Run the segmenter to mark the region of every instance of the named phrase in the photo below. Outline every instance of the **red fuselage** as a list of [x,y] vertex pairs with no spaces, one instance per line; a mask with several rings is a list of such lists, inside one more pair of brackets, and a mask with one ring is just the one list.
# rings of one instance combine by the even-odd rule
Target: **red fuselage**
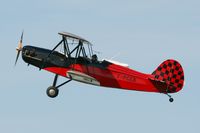
[[74,65],[67,67],[69,68],[55,67],[48,67],[43,69],[54,73],[55,73],[64,77],[67,77],[67,72],[73,68],[73,70],[81,72],[91,76],[92,77],[93,77],[99,81],[101,86],[108,87],[125,89],[130,90],[144,91],[153,92],[159,92],[158,89],[157,90],[149,79],[152,78],[153,78],[153,76],[149,74],[144,74],[133,70],[126,67],[121,66],[116,64],[110,64],[106,69],[102,69],[94,66],[88,66],[80,64],[76,64]]

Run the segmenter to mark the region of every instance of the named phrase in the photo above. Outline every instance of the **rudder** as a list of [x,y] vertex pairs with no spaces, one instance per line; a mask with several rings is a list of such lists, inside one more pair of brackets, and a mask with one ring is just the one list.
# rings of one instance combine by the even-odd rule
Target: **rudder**
[[166,93],[172,93],[180,91],[183,87],[184,83],[184,74],[183,69],[179,62],[175,60],[170,59],[165,61],[161,64],[159,66],[152,74],[154,77],[154,81],[157,81],[161,83],[166,84],[166,87],[164,88],[161,86],[156,86],[160,91],[165,93],[166,90]]

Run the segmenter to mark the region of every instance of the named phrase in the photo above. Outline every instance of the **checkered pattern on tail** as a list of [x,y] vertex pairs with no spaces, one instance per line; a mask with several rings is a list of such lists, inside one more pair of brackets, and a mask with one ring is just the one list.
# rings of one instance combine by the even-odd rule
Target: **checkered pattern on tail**
[[165,61],[161,64],[160,65],[152,74],[153,75],[154,75],[155,80],[157,80],[161,82],[166,83],[167,87],[165,88],[158,88],[158,89],[163,91],[163,89],[166,90],[167,93],[171,93],[180,91],[182,88],[184,84],[184,74],[182,66],[177,61],[173,60],[170,59]]

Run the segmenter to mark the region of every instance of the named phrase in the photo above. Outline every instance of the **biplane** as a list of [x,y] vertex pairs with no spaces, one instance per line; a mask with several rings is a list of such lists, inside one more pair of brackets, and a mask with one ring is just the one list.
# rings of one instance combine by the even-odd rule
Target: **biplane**
[[[105,87],[116,88],[128,90],[142,91],[149,92],[154,92],[166,94],[169,98],[169,102],[173,102],[173,99],[169,93],[174,93],[179,91],[183,88],[184,82],[184,74],[183,69],[179,62],[172,59],[168,59],[158,66],[159,67],[152,72],[154,73],[148,74],[142,73],[129,68],[130,67],[126,64],[115,61],[109,60],[99,60],[97,55],[93,53],[92,46],[90,42],[83,38],[73,34],[65,32],[58,33],[62,38],[60,42],[52,49],[47,49],[28,45],[23,47],[22,45],[23,35],[23,31],[17,49],[17,56],[15,62],[15,66],[21,51],[22,53],[22,59],[27,63],[44,70],[54,73],[55,75],[52,86],[48,87],[46,92],[49,97],[53,98],[57,96],[59,92],[59,88],[73,80],[93,85]],[[61,84],[57,85],[57,81],[59,76],[67,78],[67,80]]]

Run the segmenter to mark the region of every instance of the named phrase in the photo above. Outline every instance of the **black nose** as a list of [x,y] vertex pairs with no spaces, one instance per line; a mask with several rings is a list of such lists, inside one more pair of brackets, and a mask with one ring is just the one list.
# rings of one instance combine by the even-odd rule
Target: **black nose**
[[30,54],[30,50],[26,49],[25,48],[24,54],[27,56],[31,55]]
[[34,47],[28,46],[24,46],[23,48],[23,52],[22,53],[26,56],[32,56],[32,57],[36,56],[36,51]]

